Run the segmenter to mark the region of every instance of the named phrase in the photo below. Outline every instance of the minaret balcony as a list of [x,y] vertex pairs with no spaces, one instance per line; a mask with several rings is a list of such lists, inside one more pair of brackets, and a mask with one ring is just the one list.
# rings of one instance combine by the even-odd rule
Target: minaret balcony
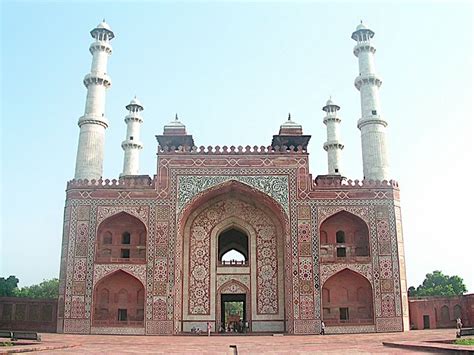
[[334,116],[325,116],[323,122],[325,124],[327,124],[327,122],[333,122],[340,123],[341,121],[342,120],[338,117]]
[[371,41],[362,41],[364,42],[360,42],[354,47],[353,52],[356,57],[358,57],[359,53],[364,52],[370,52],[375,55],[376,49],[370,42]]
[[111,83],[111,79],[106,73],[92,72],[85,76],[83,82],[86,87],[87,87],[92,84],[97,85],[103,85],[107,88],[111,86],[112,82]]
[[96,51],[104,51],[108,53],[110,56],[112,53],[112,47],[110,43],[109,42],[101,41],[96,41],[92,43],[91,44],[89,48],[90,53],[92,54]]
[[354,83],[355,87],[359,90],[364,85],[376,85],[377,87],[381,87],[382,81],[377,75],[373,74],[366,74],[364,75],[360,75],[356,78]]
[[128,140],[126,140],[122,142],[121,146],[124,150],[129,149],[141,149],[143,148],[143,144],[140,142]]
[[334,149],[343,149],[345,145],[338,141],[328,141],[324,143],[323,148],[326,151]]
[[135,122],[142,123],[143,121],[143,119],[140,115],[136,114],[128,114],[130,115],[126,115],[124,121],[126,122],[124,123]]
[[80,127],[85,124],[97,124],[102,126],[105,128],[109,127],[108,126],[108,121],[104,115],[100,116],[92,114],[88,113],[90,114],[84,114],[86,115],[80,117],[78,123],[79,127]]
[[358,120],[357,125],[358,129],[360,129],[365,126],[368,125],[376,124],[381,125],[385,127],[389,124],[388,123],[378,115],[372,115],[374,116],[363,117]]

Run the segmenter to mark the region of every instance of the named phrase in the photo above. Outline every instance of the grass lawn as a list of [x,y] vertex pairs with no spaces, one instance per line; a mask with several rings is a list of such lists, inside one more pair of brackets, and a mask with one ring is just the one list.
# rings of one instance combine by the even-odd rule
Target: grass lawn
[[474,345],[474,338],[468,338],[466,339],[457,339],[454,343],[454,344],[459,345]]

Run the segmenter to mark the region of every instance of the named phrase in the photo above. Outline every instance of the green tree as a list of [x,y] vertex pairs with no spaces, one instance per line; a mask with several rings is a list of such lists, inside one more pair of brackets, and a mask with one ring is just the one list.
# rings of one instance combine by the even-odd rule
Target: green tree
[[19,279],[12,275],[7,278],[1,277],[0,280],[0,297],[10,297],[15,296],[15,292],[17,291],[17,287],[19,280]]
[[462,278],[458,276],[451,276],[445,275],[440,271],[433,271],[433,273],[428,273],[425,278],[422,284],[415,289],[413,286],[408,289],[409,296],[446,296],[461,295],[467,291]]
[[40,284],[28,286],[16,290],[16,296],[19,297],[32,298],[53,299],[58,297],[59,291],[59,280],[56,278],[49,280],[43,280]]

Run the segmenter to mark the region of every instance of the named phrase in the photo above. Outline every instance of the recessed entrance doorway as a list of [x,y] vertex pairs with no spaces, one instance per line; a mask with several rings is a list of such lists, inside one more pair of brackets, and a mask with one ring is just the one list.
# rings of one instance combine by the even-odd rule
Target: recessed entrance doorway
[[221,327],[219,330],[220,332],[231,333],[244,333],[248,332],[248,320],[246,317],[246,294],[221,294]]

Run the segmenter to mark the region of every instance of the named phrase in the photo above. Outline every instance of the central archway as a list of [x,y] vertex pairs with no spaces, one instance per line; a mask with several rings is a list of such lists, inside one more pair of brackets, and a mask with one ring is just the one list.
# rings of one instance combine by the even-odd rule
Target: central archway
[[[236,281],[249,291],[238,293],[245,296],[246,316],[250,328],[254,331],[285,331],[285,290],[284,265],[286,224],[274,210],[266,206],[265,202],[250,194],[235,193],[231,190],[211,197],[198,205],[188,215],[184,222],[183,235],[183,278],[182,331],[186,332],[197,326],[204,330],[207,322],[211,322],[214,331],[219,329],[221,321],[219,305],[222,301],[221,287],[230,280]],[[219,262],[225,252],[232,249],[242,252],[246,259],[244,265],[226,265]],[[224,239],[220,242],[223,235]]]

